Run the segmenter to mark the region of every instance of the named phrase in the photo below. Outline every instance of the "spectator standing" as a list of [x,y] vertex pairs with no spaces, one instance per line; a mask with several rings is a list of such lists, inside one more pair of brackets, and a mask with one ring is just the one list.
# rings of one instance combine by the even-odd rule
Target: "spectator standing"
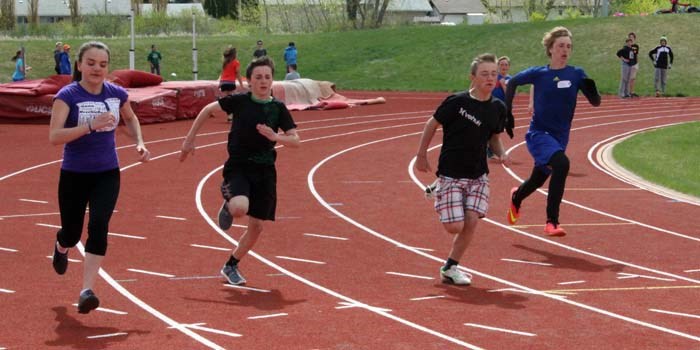
[[55,49],[53,53],[54,54],[55,66],[55,70],[56,74],[60,74],[60,64],[61,54],[63,51],[63,43],[59,41],[60,42],[56,42],[55,47]]
[[15,70],[12,76],[12,81],[20,81],[25,80],[26,76],[26,71],[31,69],[31,67],[25,65],[24,57],[24,53],[22,50],[18,50],[15,55],[11,60],[15,62]]
[[639,46],[637,42],[636,34],[634,32],[630,32],[627,37],[633,41],[631,48],[634,54],[634,59],[635,57],[636,62],[631,68],[629,80],[629,89],[630,95],[634,98],[639,97],[635,92],[635,86],[636,78],[639,68]]
[[291,80],[300,79],[301,77],[299,73],[297,71],[297,65],[295,64],[290,64],[288,68],[289,71],[290,72],[285,75],[285,79],[283,80]]
[[289,73],[289,66],[292,64],[297,64],[297,49],[294,42],[289,42],[287,49],[286,47],[284,53],[284,58],[287,68],[286,72]]
[[632,67],[637,61],[631,46],[632,46],[633,40],[628,37],[625,42],[625,46],[616,52],[616,56],[620,59],[621,63],[621,75],[618,93],[619,98],[628,98],[632,97],[630,91],[630,78]]
[[662,36],[660,39],[660,45],[649,51],[649,57],[652,61],[655,68],[654,83],[656,93],[654,94],[658,97],[665,93],[667,78],[667,73],[673,63],[674,57],[671,47],[667,46],[668,40],[666,36]]
[[157,50],[155,45],[151,45],[151,50],[147,57],[147,59],[150,64],[150,72],[153,74],[161,75],[160,66],[160,61],[162,60],[162,56],[160,52],[158,51]]
[[70,75],[72,74],[72,70],[70,58],[70,45],[64,43],[63,47],[63,51],[60,55],[59,69],[60,73],[58,74]]
[[263,42],[262,40],[258,40],[256,49],[253,54],[254,59],[261,58],[259,57],[267,56],[267,51],[263,46]]

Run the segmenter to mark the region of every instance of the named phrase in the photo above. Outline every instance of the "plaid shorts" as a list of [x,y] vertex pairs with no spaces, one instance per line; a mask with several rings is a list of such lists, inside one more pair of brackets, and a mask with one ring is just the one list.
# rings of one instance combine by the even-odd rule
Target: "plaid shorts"
[[441,223],[449,223],[463,221],[465,220],[465,211],[468,210],[478,213],[480,219],[485,217],[488,210],[489,192],[489,182],[487,174],[485,174],[476,179],[454,179],[440,175],[436,191],[435,210],[439,214]]

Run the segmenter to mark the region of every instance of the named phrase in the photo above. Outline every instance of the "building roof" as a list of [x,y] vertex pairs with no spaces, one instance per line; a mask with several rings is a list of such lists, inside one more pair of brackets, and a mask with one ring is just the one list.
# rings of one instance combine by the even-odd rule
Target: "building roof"
[[480,0],[431,0],[431,2],[440,14],[456,14],[479,13],[487,13],[486,9],[483,5]]
[[400,11],[421,12],[428,12],[432,10],[429,0],[391,0],[387,8],[388,11],[396,12]]
[[[79,13],[83,15],[105,14],[105,8],[107,13],[119,15],[129,15],[131,6],[131,0],[80,0],[79,3],[80,8]],[[52,0],[48,1],[38,1],[38,15],[41,17],[66,17],[70,16],[70,9],[67,5],[68,1],[58,0]],[[29,0],[14,0],[15,4],[15,16],[27,16],[28,12],[28,4]]]

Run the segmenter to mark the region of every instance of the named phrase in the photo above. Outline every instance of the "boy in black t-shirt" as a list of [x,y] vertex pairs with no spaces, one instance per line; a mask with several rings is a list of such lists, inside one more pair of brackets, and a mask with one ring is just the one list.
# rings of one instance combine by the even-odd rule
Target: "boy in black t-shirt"
[[[216,112],[223,111],[233,116],[233,120],[229,134],[227,147],[229,156],[224,165],[221,189],[224,201],[218,216],[220,229],[226,230],[230,228],[234,217],[239,218],[248,214],[248,229],[242,236],[239,243],[220,272],[230,284],[238,285],[246,282],[238,268],[238,263],[252,248],[262,232],[264,219],[274,221],[276,205],[276,152],[274,147],[277,142],[285,146],[296,148],[300,146],[300,139],[296,131],[296,126],[289,111],[283,103],[271,96],[274,68],[272,60],[266,56],[251,62],[246,69],[246,76],[250,86],[250,91],[243,94],[228,95],[206,106],[197,116],[181,148],[180,161],[184,161],[190,152],[194,155],[194,141],[199,128]],[[284,133],[278,134],[280,128]]]
[[458,269],[458,264],[474,234],[478,219],[485,217],[488,207],[489,192],[486,150],[488,145],[494,153],[498,160],[508,167],[511,162],[504,149],[499,136],[506,126],[507,110],[503,102],[492,97],[491,93],[497,82],[498,70],[495,55],[483,54],[476,57],[471,64],[471,78],[473,88],[446,98],[426,124],[420,141],[415,164],[417,170],[424,172],[432,171],[427,158],[427,149],[438,127],[443,126],[443,139],[437,171],[438,183],[435,193],[435,208],[446,231],[454,236],[449,256],[445,264],[440,270],[440,275],[443,282],[464,285],[471,284],[471,275]]

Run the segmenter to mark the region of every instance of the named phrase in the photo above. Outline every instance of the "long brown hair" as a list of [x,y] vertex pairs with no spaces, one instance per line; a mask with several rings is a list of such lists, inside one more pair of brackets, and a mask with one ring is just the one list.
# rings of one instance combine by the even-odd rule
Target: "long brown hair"
[[80,81],[82,78],[82,73],[77,69],[78,63],[82,61],[83,56],[86,51],[92,48],[95,48],[106,51],[108,58],[108,64],[111,59],[110,51],[107,45],[101,42],[97,41],[91,41],[85,43],[81,45],[78,51],[77,60],[74,62],[73,81]]
[[237,58],[237,51],[235,47],[229,47],[224,51],[223,55],[223,59],[222,70],[224,70],[229,63]]

